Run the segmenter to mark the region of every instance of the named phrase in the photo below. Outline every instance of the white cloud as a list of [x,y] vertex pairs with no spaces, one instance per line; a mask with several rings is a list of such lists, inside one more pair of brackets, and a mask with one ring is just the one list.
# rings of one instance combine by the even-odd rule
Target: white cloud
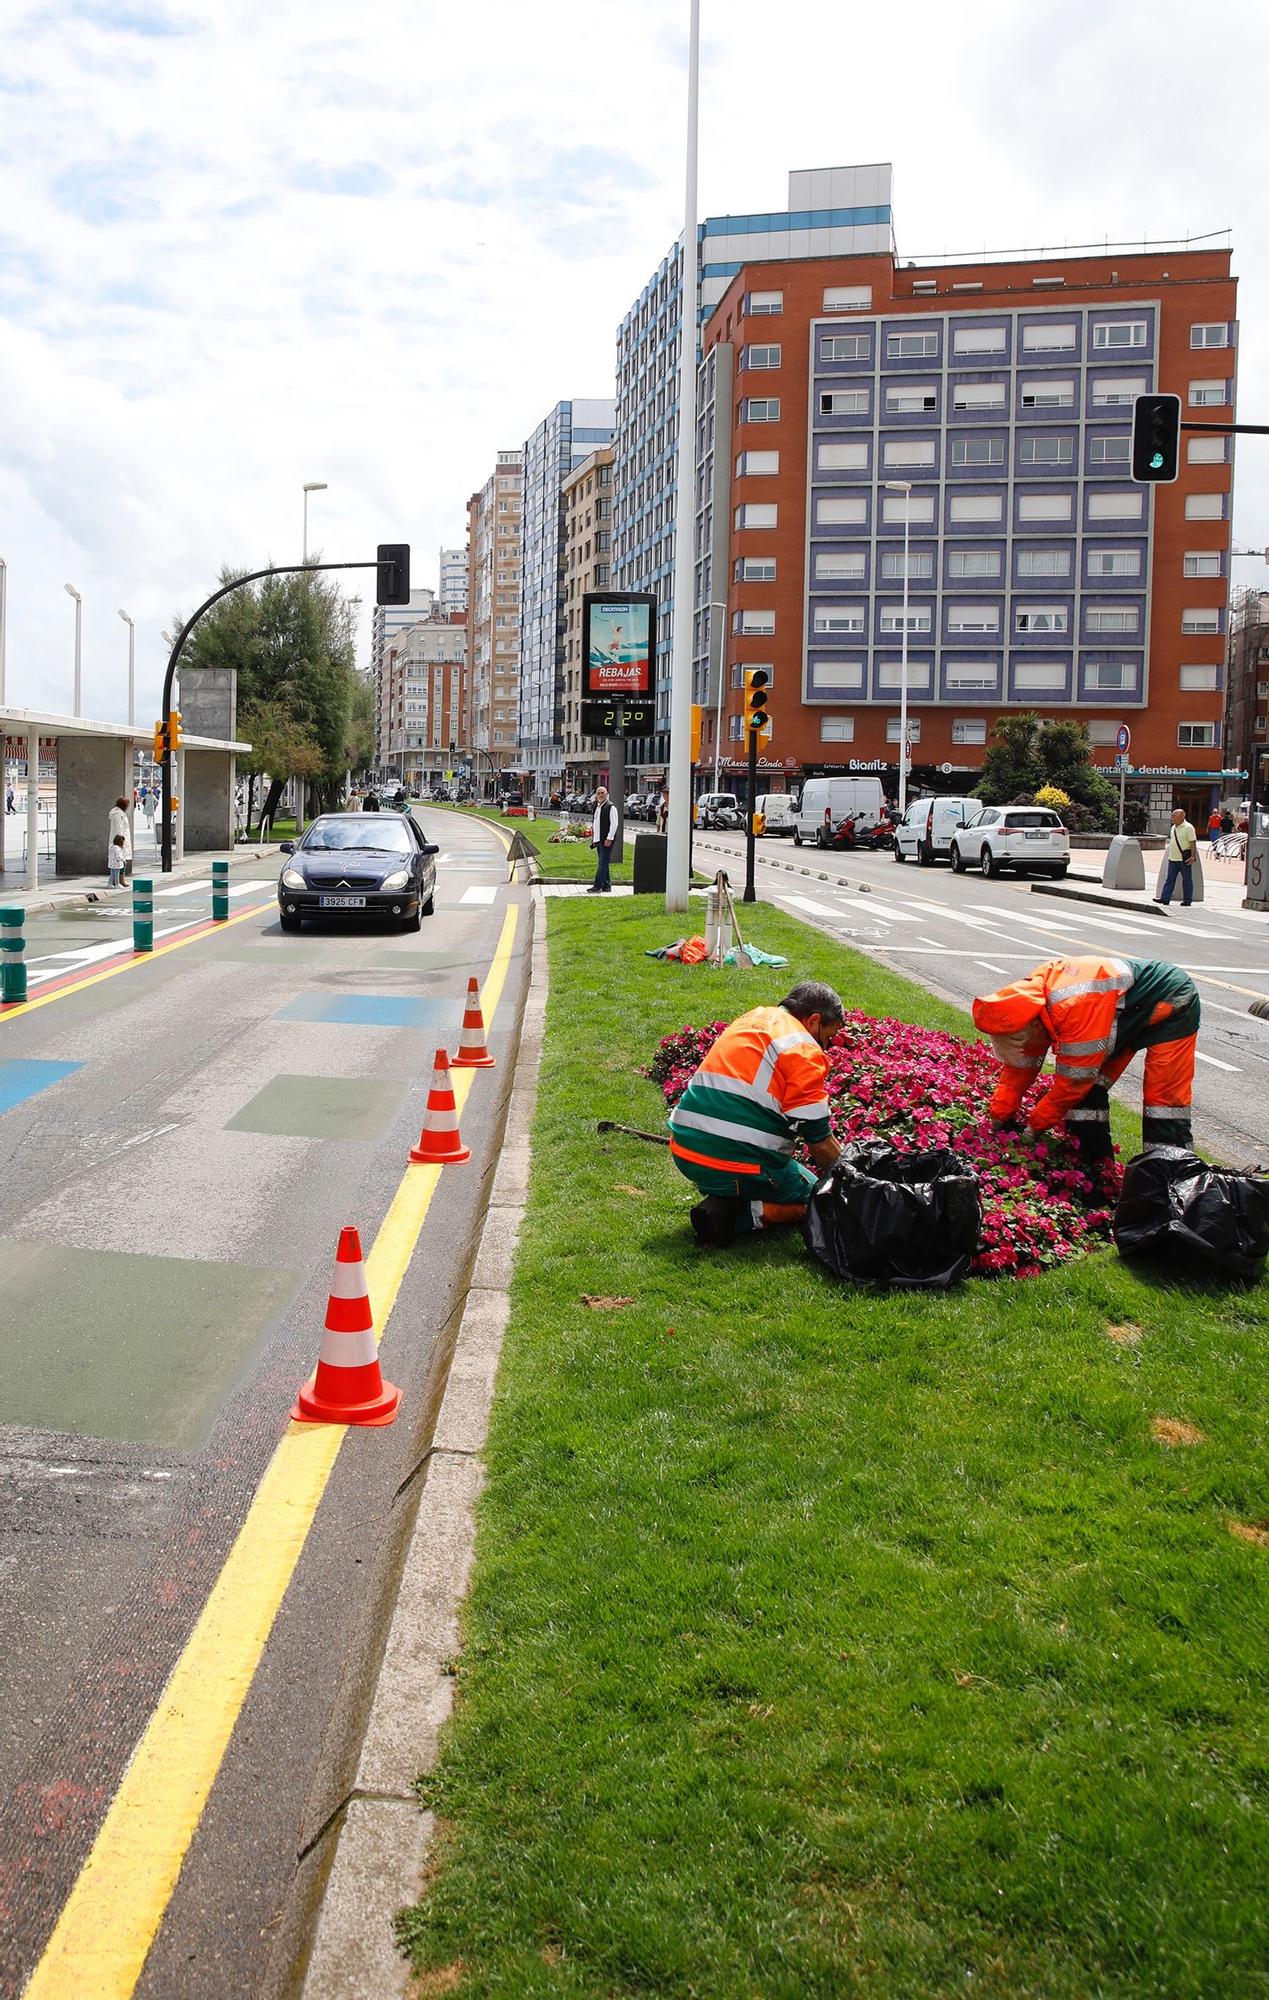
[[[212,587],[219,565],[298,557],[303,480],[330,482],[311,502],[311,539],[329,555],[367,555],[380,538],[412,541],[417,582],[432,582],[437,546],[462,541],[466,495],[559,397],[610,393],[616,325],[681,226],[685,0],[577,0],[420,9],[414,0],[380,0],[354,17],[330,0],[41,0],[8,28],[0,98],[0,553],[9,560],[9,699],[60,707],[69,703],[72,621],[64,581],[84,592],[86,701],[98,713],[121,714],[127,649],[117,605],[137,616],[144,717],[154,708],[161,663],[160,627]],[[1269,413],[1265,225],[1259,203],[1267,166],[1259,119],[1227,79],[1263,71],[1269,35],[1260,5],[1033,4],[987,0],[969,15],[924,1],[848,17],[809,2],[704,1],[701,213],[781,208],[789,167],[893,159],[903,254],[1232,228],[1242,288],[1241,411],[1249,420]],[[1256,439],[1240,448],[1236,535],[1269,543],[1269,457]]]

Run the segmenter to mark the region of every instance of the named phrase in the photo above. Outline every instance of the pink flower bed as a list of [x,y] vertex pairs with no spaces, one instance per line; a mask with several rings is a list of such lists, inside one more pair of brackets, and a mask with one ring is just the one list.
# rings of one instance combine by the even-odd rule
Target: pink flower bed
[[[1040,1137],[996,1132],[985,1111],[999,1068],[989,1048],[940,1032],[851,1010],[829,1053],[829,1093],[833,1134],[843,1143],[882,1137],[904,1152],[952,1145],[971,1160],[980,1178],[984,1215],[982,1244],[971,1270],[980,1275],[1032,1276],[1108,1240],[1111,1214],[1122,1177],[1118,1160],[1089,1170],[1062,1124]],[[668,1106],[677,1102],[703,1056],[726,1024],[717,1022],[705,1027],[687,1027],[663,1039],[646,1074],[661,1086]]]

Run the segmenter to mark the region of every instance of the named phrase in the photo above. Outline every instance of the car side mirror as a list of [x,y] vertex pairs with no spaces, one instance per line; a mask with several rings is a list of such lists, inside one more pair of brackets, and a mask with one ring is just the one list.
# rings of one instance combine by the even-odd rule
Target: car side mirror
[[295,843],[289,840],[280,843],[280,853],[289,855],[295,853]]
[[439,853],[440,849],[439,845],[431,843],[424,843],[421,851],[426,856],[433,856]]

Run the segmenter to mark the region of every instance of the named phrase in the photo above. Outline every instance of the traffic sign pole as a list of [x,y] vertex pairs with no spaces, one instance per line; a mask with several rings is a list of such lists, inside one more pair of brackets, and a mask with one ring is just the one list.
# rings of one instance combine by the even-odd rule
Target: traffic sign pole
[[1122,835],[1124,830],[1126,778],[1127,774],[1131,741],[1131,732],[1128,724],[1121,724],[1118,729],[1116,739],[1117,762],[1119,767],[1119,784],[1118,833]]

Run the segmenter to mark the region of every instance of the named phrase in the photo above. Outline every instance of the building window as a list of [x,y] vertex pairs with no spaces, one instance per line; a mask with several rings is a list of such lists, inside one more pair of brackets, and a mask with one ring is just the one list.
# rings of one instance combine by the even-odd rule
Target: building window
[[863,497],[836,497],[820,496],[816,502],[816,521],[818,525],[834,525],[838,524],[863,525],[867,522],[868,500]]
[[1139,576],[1141,568],[1141,551],[1135,548],[1123,549],[1110,549],[1090,548],[1087,554],[1087,573],[1089,577],[1120,576]]
[[869,414],[870,392],[867,388],[821,392],[819,400],[820,414],[832,416],[855,415],[865,415]]
[[871,335],[866,332],[846,335],[830,335],[822,337],[820,345],[820,355],[822,362],[868,360],[871,355]]
[[986,744],[987,722],[982,718],[963,718],[952,720],[952,744],[962,746]]
[[853,716],[823,716],[820,720],[820,742],[853,742],[855,733],[855,722]]
[[969,412],[987,410],[1004,410],[1006,403],[1006,385],[1002,383],[962,383],[953,384],[952,401],[954,411]]
[[1089,605],[1084,612],[1087,632],[1128,634],[1138,632],[1141,615],[1138,607],[1131,605],[1123,606]]
[[733,617],[733,632],[740,636],[772,636],[775,631],[775,610],[757,610],[751,609],[738,611]]
[[1072,379],[1061,379],[1050,377],[1022,379],[1020,386],[1020,403],[1023,410],[1074,408],[1074,383]]
[[1028,690],[1064,693],[1067,681],[1068,663],[1062,658],[1015,664],[1012,670],[1013,681],[1017,691]]
[[1178,745],[1182,748],[1198,748],[1215,747],[1219,739],[1219,725],[1213,722],[1189,722],[1178,725]]
[[1191,349],[1212,348],[1223,348],[1229,345],[1229,328],[1227,323],[1201,323],[1190,325],[1190,345]]
[[1003,438],[971,435],[953,437],[951,445],[951,462],[954,467],[1004,465],[1004,442]]
[[846,470],[853,471],[867,471],[869,459],[869,444],[865,441],[835,443],[820,442],[817,449],[817,468],[822,471]]
[[1019,578],[1031,578],[1040,577],[1053,578],[1069,576],[1071,568],[1071,551],[1066,548],[1021,548],[1018,553],[1016,561],[1016,572]]
[[[932,615],[929,605],[909,606],[906,616],[906,624],[909,635],[930,633],[932,625]],[[879,619],[879,629],[882,634],[899,634],[904,630],[905,616],[904,611],[900,608],[882,608]]]
[[913,384],[885,388],[885,409],[888,414],[906,414],[932,412],[937,409],[937,394],[935,385]]
[[1091,381],[1091,405],[1094,409],[1117,407],[1130,407],[1138,395],[1147,393],[1148,381],[1146,376],[1117,376],[1095,377]]
[[1089,462],[1091,466],[1108,465],[1121,466],[1129,464],[1131,460],[1130,438],[1123,436],[1094,436],[1089,441]]
[[779,470],[779,451],[746,451],[737,456],[735,469],[737,476],[768,476],[777,474]]
[[1183,563],[1183,574],[1188,577],[1218,577],[1222,575],[1222,555],[1218,552],[1191,551],[1184,554]]
[[[923,551],[909,551],[907,562],[907,574],[909,579],[931,579],[933,575],[933,552]],[[881,573],[884,578],[902,580],[904,573],[904,557],[901,551],[883,552],[881,560]]]
[[760,423],[779,421],[780,416],[780,398],[748,398],[741,401],[741,421]]
[[998,606],[982,604],[953,604],[947,606],[947,628],[950,635],[998,633],[1000,625],[1000,612]]
[[777,524],[777,505],[773,503],[745,503],[734,510],[734,525],[737,530],[757,528],[774,528]]
[[742,350],[741,367],[757,370],[772,370],[780,367],[782,350],[779,344],[769,344],[751,346]]
[[1015,608],[1014,630],[1019,633],[1041,633],[1046,634],[1065,633],[1069,626],[1069,612],[1067,607],[1058,605],[1023,605]]
[[[887,717],[886,726],[886,741],[898,743],[900,739],[901,716]],[[909,715],[908,722],[909,742],[914,743],[921,741],[921,718]]]
[[749,293],[746,305],[747,312],[752,315],[777,315],[783,312],[783,291],[761,291]]
[[989,327],[975,326],[971,327],[955,327],[953,334],[953,350],[957,355],[964,354],[1003,353],[1007,351],[1008,334],[1004,326]]
[[1002,518],[1003,503],[1002,496],[995,494],[952,494],[949,505],[949,518],[951,522],[960,524],[973,523],[999,523]]
[[1147,342],[1148,327],[1145,321],[1107,321],[1093,323],[1093,350],[1116,350],[1144,348]]
[[1125,520],[1140,521],[1142,517],[1144,496],[1139,492],[1098,492],[1089,495],[1087,505],[1089,521]]
[[866,629],[866,615],[864,604],[818,604],[813,609],[813,630],[820,634],[862,634]]
[[903,359],[936,357],[938,353],[938,333],[932,330],[919,332],[892,332],[887,337],[887,356],[891,359]]
[[737,582],[770,582],[776,579],[776,560],[772,557],[745,557],[735,563],[734,577]]
[[1071,464],[1073,457],[1073,441],[1068,437],[1039,434],[1035,435],[1024,435],[1019,441],[1019,463],[1024,466],[1042,466],[1051,467]]
[[1182,691],[1211,692],[1217,691],[1219,671],[1217,665],[1202,665],[1181,665],[1179,685]]
[[998,549],[979,550],[952,550],[948,556],[948,577],[955,580],[974,578],[994,579],[999,577],[1001,572],[1001,554]]
[[867,558],[864,551],[820,551],[814,557],[814,577],[821,581],[865,581]]
[[953,660],[948,662],[944,669],[945,682],[948,689],[967,690],[974,689],[995,690],[999,677],[997,665],[989,661]]
[[1186,458],[1188,464],[1200,464],[1223,463],[1227,461],[1228,445],[1226,437],[1221,435],[1206,437],[1189,437],[1186,444]]
[[905,497],[893,496],[882,496],[882,521],[887,524],[902,524],[905,518],[905,509],[909,522],[913,525],[933,524],[934,518],[934,498],[930,495],[909,495]]
[[1085,673],[1085,685],[1090,691],[1128,693],[1134,693],[1137,685],[1137,666],[1131,662],[1095,662],[1087,667]]
[[812,671],[816,690],[838,689],[860,691],[864,685],[865,662],[861,659],[843,659],[817,660],[812,662]]
[[1221,627],[1221,614],[1219,609],[1190,607],[1182,610],[1181,627],[1183,635],[1196,636],[1211,636],[1219,634]]
[[886,468],[929,468],[934,466],[936,459],[936,444],[934,440],[916,439],[887,440],[883,446],[883,463]]
[[1188,494],[1185,500],[1185,519],[1190,520],[1219,520],[1224,519],[1225,495],[1218,494]]
[[1027,353],[1046,352],[1075,352],[1077,348],[1077,330],[1074,323],[1052,324],[1048,323],[1024,324],[1022,331],[1022,350]]
[[1230,384],[1228,380],[1211,378],[1213,379],[1191,380],[1188,386],[1188,401],[1192,407],[1213,407],[1224,406],[1229,400]]

